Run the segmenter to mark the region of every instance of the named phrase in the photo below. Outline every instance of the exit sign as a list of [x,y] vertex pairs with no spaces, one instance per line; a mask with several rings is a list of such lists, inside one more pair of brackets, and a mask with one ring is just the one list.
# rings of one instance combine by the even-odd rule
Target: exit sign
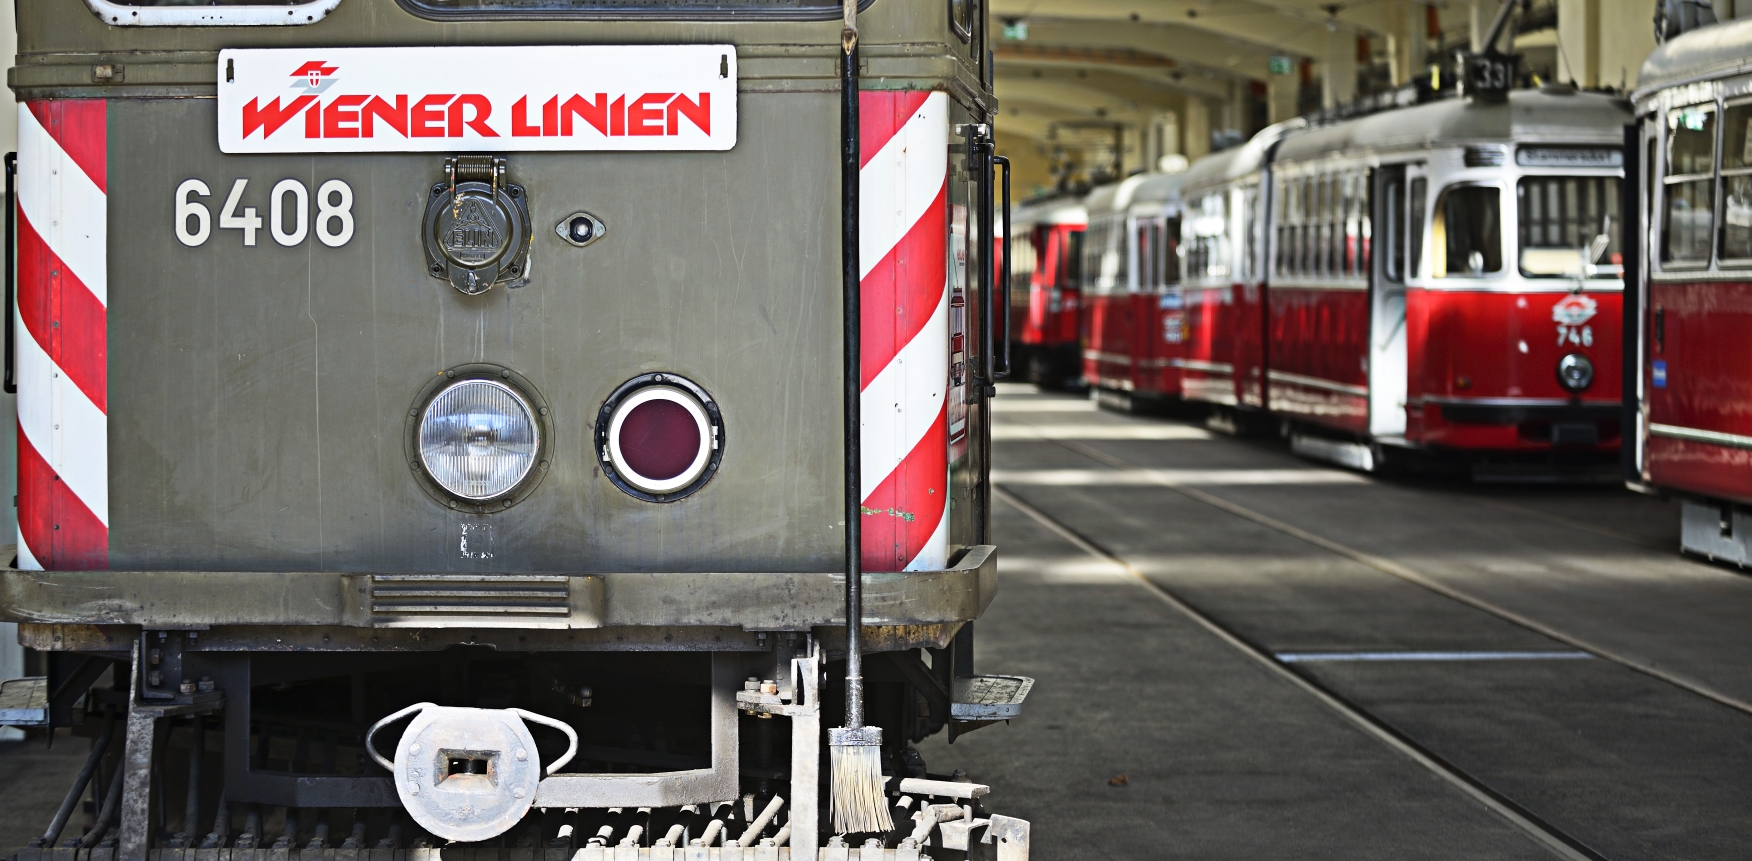
[[1272,75],[1286,76],[1293,73],[1293,60],[1290,56],[1273,55],[1268,57],[1268,72]]

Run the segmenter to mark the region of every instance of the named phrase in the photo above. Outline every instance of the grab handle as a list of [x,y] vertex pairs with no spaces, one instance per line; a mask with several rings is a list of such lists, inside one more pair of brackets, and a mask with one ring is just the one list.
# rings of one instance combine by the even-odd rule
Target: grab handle
[[1001,167],[1002,208],[1004,229],[1000,255],[1000,272],[1003,280],[1001,305],[1003,325],[1002,360],[992,373],[992,380],[1007,380],[1011,373],[1012,280],[1010,265],[1012,225],[1010,221],[1011,215],[1011,163],[1007,157],[993,155],[990,162]]
[[[546,773],[551,774],[569,762],[576,754],[579,742],[576,732],[568,725],[560,721],[518,708],[502,710],[516,715],[524,721],[533,722],[559,730],[568,737],[568,747],[564,754],[545,767]],[[400,719],[436,706],[428,702],[422,702],[407,707],[382,718],[371,726],[364,737],[365,748],[369,756],[387,771],[394,773],[394,763],[380,755],[374,745],[374,736],[381,728]]]
[[386,725],[409,715],[434,706],[432,703],[422,702],[410,706],[389,715],[379,720],[370,727],[365,736],[364,743],[367,754],[387,771],[394,775],[394,766],[392,761],[386,759],[379,754],[374,747],[373,738],[376,732]]
[[16,196],[17,152],[9,152],[4,157],[5,188],[4,287],[5,310],[4,315],[4,366],[3,389],[6,394],[17,394],[15,346],[16,282],[15,270],[16,258]]
[[546,772],[551,775],[561,767],[570,762],[577,752],[579,741],[575,730],[563,722],[521,709],[512,708],[507,710],[516,714],[527,721],[532,721],[559,730],[565,734],[568,739],[568,748],[560,757],[545,767]]

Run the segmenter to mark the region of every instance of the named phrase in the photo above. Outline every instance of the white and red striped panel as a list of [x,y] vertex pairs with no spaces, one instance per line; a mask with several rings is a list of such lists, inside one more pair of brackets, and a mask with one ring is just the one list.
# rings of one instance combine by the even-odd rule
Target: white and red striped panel
[[18,275],[16,336],[18,400],[18,567],[35,570],[101,569],[108,567],[107,318],[107,124],[104,100],[35,100],[18,105]]
[[943,92],[865,91],[860,96],[860,223],[862,375],[862,561],[868,571],[932,570],[947,567],[948,475],[947,394],[949,366],[947,254],[948,174],[948,98]]

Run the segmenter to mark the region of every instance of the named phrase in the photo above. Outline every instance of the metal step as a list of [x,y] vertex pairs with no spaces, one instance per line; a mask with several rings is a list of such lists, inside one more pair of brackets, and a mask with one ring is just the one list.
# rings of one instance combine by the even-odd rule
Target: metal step
[[1023,703],[1031,690],[1034,680],[1026,677],[992,675],[956,679],[952,688],[951,719],[957,721],[980,721],[1007,720],[1020,715]]
[[26,677],[0,681],[0,726],[47,726],[49,722],[48,687],[46,677]]

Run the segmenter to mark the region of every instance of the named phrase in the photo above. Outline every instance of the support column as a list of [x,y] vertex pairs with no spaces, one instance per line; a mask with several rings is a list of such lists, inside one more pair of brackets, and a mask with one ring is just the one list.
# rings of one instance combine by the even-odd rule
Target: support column
[[1274,76],[1268,81],[1269,119],[1270,123],[1278,123],[1299,115],[1298,105],[1300,85],[1299,78],[1293,75]]
[[[1471,7],[1470,26],[1471,51],[1478,52],[1484,49],[1483,40],[1490,28],[1501,4],[1498,0],[1474,0]],[[1563,15],[1560,11],[1560,22]]]
[[1326,56],[1322,67],[1323,106],[1329,108],[1341,103],[1350,101],[1355,97],[1357,69],[1356,54],[1357,48],[1356,33],[1341,27],[1327,32]]
[[[1638,0],[1597,0],[1599,16],[1599,85],[1619,88],[1624,93],[1636,87],[1642,62],[1655,48],[1652,27],[1644,26],[1641,20],[1648,5]],[[1752,15],[1752,2],[1741,0],[1736,5],[1736,16]]]
[[1388,47],[1393,86],[1404,86],[1423,71],[1427,46],[1427,6],[1412,0],[1387,0],[1389,7],[1388,15],[1389,21]]
[[1203,98],[1189,97],[1186,104],[1186,114],[1182,137],[1182,151],[1188,159],[1194,161],[1210,152],[1210,127],[1209,105]]
[[1579,88],[1590,89],[1600,86],[1600,50],[1601,0],[1558,0],[1557,38],[1558,42],[1558,80],[1572,83]]

